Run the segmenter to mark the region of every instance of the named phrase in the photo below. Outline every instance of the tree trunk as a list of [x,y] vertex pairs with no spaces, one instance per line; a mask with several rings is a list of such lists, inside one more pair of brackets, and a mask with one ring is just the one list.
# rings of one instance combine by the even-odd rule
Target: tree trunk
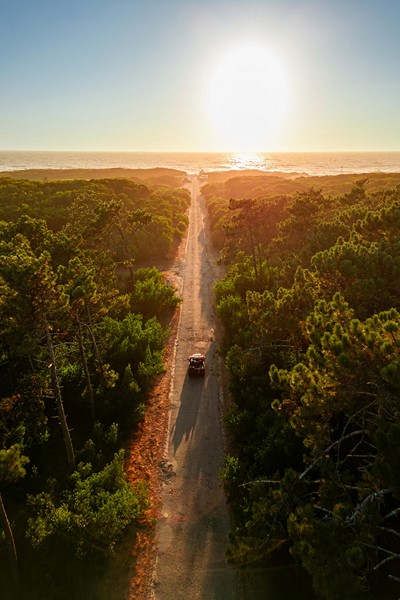
[[81,323],[78,318],[77,322],[78,326],[78,343],[80,355],[85,376],[86,386],[89,398],[89,403],[92,423],[94,426],[96,416],[95,413],[95,407],[93,391],[89,370],[87,361],[86,354],[83,342],[83,335]]
[[59,419],[63,435],[64,442],[67,454],[68,464],[72,472],[75,468],[75,456],[69,429],[68,426],[64,409],[58,375],[54,350],[53,342],[51,337],[49,325],[46,318],[44,318],[44,325],[48,350],[50,356],[51,364],[50,366],[53,391],[55,396],[58,414]]
[[258,276],[257,261],[255,251],[255,246],[254,239],[250,223],[249,228],[251,245],[251,249],[255,274],[255,280],[258,281]]
[[18,580],[18,561],[16,548],[13,534],[12,530],[3,501],[1,493],[0,494],[0,520],[4,531],[10,562],[10,569],[12,588],[12,595],[11,597],[17,600]]
[[125,261],[128,266],[129,271],[130,275],[130,282],[133,290],[134,284],[134,273],[130,260],[129,246],[127,237],[124,232],[121,226],[117,224],[117,228],[121,236],[124,250],[125,260]]
[[103,364],[101,360],[93,330],[92,320],[91,315],[90,309],[88,304],[86,304],[86,310],[88,319],[88,323],[85,325],[88,329],[89,333],[92,343],[94,353],[97,365],[99,369],[102,383],[104,379],[104,373]]

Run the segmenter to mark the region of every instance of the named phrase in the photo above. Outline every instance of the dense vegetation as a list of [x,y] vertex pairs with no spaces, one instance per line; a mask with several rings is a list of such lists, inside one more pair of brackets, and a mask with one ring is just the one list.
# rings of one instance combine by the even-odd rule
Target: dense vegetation
[[[283,202],[282,197],[289,198],[294,198],[296,194],[307,191],[312,187],[319,190],[325,196],[335,196],[347,194],[360,178],[360,175],[354,174],[330,176],[302,176],[298,174],[272,173],[263,173],[259,171],[246,171],[245,175],[239,171],[232,172],[227,171],[208,174],[208,183],[201,189],[207,198],[213,231],[213,238],[216,245],[221,248],[227,239],[224,229],[230,200],[266,198],[270,199],[279,198],[279,206]],[[370,173],[365,183],[365,191],[370,194],[375,192],[396,188],[400,183],[400,173]]]
[[[370,191],[371,183],[360,178],[343,193],[328,195],[313,187],[288,195],[249,193],[246,199],[229,197],[209,184],[205,189],[214,236],[228,269],[226,275],[215,287],[217,310],[225,328],[224,351],[230,375],[232,403],[225,420],[231,437],[231,447],[221,474],[234,509],[235,525],[228,555],[239,563],[289,552],[309,574],[318,597],[330,600],[357,598],[385,587],[385,598],[398,598],[398,589],[390,591],[390,581],[400,583],[400,312],[400,187]],[[240,189],[251,184],[247,178]]]
[[[126,180],[35,182],[2,178],[0,184],[0,553],[2,598],[25,599],[103,597],[88,586],[92,574],[98,579],[107,558],[119,547],[129,526],[133,534],[148,504],[145,480],[134,486],[127,482],[124,470],[123,442],[140,421],[146,409],[146,396],[155,375],[163,370],[163,350],[169,319],[180,300],[155,267],[149,267],[156,256],[167,256],[186,230],[189,195],[185,189],[152,188]],[[83,557],[84,567],[78,565]]]
[[[123,179],[145,184],[153,189],[164,187],[180,188],[187,179],[187,172],[175,169],[163,167],[149,168],[129,168],[115,167],[113,168],[74,168],[52,169],[24,169],[23,176],[24,180],[43,181],[85,180],[108,179]],[[4,171],[0,172],[0,178],[3,177],[14,179],[21,179],[21,171]]]

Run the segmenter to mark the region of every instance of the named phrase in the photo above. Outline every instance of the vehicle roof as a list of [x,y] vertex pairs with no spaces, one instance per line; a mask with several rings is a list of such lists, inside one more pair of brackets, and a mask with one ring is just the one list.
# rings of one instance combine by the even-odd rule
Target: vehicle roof
[[190,355],[190,358],[200,358],[204,359],[206,357],[202,354],[198,353],[194,353]]

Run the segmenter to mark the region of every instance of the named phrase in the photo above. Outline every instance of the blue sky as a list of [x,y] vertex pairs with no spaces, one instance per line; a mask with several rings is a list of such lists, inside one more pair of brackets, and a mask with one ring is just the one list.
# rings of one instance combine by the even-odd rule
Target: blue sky
[[[396,0],[338,0],[334,1],[268,0],[95,0],[1,0],[0,37],[0,149],[6,150],[201,151],[244,149],[269,151],[400,150],[400,2]],[[245,90],[239,81],[248,68],[236,71],[237,56],[245,57],[259,73],[255,82],[247,80]],[[278,69],[273,71],[261,67],[270,60]],[[252,94],[260,99],[257,107],[249,101]],[[275,104],[268,101],[275,94]]]

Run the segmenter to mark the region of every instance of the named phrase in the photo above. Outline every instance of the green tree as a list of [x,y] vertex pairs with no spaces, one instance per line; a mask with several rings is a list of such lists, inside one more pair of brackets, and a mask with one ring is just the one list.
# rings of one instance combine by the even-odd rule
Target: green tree
[[11,524],[7,514],[2,495],[3,490],[5,485],[17,481],[26,475],[25,466],[29,459],[21,454],[21,447],[17,444],[15,444],[6,449],[0,449],[0,520],[5,536],[9,556],[12,584],[13,597],[17,598],[18,588],[18,557]]
[[55,332],[64,333],[65,320],[68,310],[68,299],[57,284],[55,275],[50,264],[50,256],[45,251],[36,256],[30,246],[28,239],[18,233],[10,242],[3,242],[0,247],[0,275],[3,279],[3,301],[0,308],[3,320],[3,328],[10,341],[15,335],[15,341],[10,342],[9,353],[28,355],[31,361],[34,353],[39,351],[43,335],[48,352],[51,381],[64,441],[69,466],[72,470],[75,465],[75,457],[69,428],[67,422],[62,398],[55,351],[54,338]]
[[130,301],[132,312],[140,314],[146,319],[156,316],[161,321],[167,315],[176,308],[181,299],[176,295],[176,290],[171,284],[167,285],[161,273],[155,267],[147,268],[137,269],[133,276],[133,288],[130,297]]
[[34,514],[29,519],[27,535],[34,546],[39,547],[50,537],[66,540],[80,557],[92,551],[107,554],[114,552],[117,544],[121,541],[127,525],[136,522],[148,505],[147,492],[143,485],[131,486],[126,480],[124,469],[124,451],[120,450],[111,462],[98,472],[94,472],[90,463],[80,463],[77,470],[70,476],[70,487],[59,494],[55,489],[29,497],[28,502]]

